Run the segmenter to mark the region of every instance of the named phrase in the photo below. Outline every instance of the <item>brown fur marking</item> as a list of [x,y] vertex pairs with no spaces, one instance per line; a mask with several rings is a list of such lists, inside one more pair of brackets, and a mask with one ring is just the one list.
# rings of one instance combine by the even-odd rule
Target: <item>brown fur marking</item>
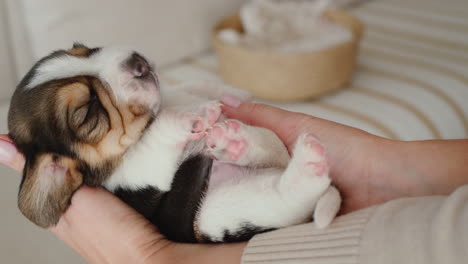
[[83,46],[79,46],[81,47],[75,47],[71,49],[67,50],[67,53],[73,56],[80,57],[88,57],[89,55],[89,49]]
[[144,112],[140,109],[138,117],[129,109],[133,106],[125,105],[117,105],[114,97],[104,86],[99,80],[93,78],[91,81],[93,87],[103,107],[106,111],[110,122],[109,129],[106,135],[102,137],[100,141],[95,144],[88,144],[81,142],[75,145],[74,149],[80,157],[90,165],[97,165],[110,158],[115,159],[123,155],[129,146],[137,141],[140,137],[142,132],[150,118],[150,114],[147,110]]
[[21,211],[25,216],[33,222],[42,227],[47,227],[55,225],[59,220],[61,215],[68,206],[72,195],[81,185],[83,181],[83,176],[79,171],[74,160],[64,157],[58,157],[53,154],[43,154],[36,157],[34,164],[26,171],[25,179],[21,187],[18,199],[18,204]]
[[[79,76],[71,78],[47,82],[31,90],[17,90],[13,97],[9,117],[10,135],[27,159],[23,180],[18,198],[19,207],[24,215],[39,226],[48,227],[56,224],[62,214],[68,207],[73,194],[83,183],[94,186],[101,185],[121,162],[122,158],[129,146],[137,141],[151,118],[151,111],[142,106],[131,104],[118,104],[110,89],[97,78],[88,76]],[[82,45],[78,45],[66,52],[73,56],[84,57],[89,56],[90,50]]]

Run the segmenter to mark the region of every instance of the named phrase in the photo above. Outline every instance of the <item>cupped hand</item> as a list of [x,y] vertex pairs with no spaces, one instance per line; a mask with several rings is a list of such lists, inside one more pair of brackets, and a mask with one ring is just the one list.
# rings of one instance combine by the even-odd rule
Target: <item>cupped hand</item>
[[[164,238],[152,224],[141,215],[109,192],[101,188],[94,188],[83,186],[73,195],[71,205],[61,218],[58,224],[49,229],[67,244],[82,256],[90,263],[240,263],[240,261],[245,243],[218,245],[186,244],[174,243]],[[11,140],[5,135],[0,135],[0,162],[20,172],[24,169],[24,158],[16,149]]]
[[385,157],[389,152],[385,152],[397,142],[378,137],[357,129],[304,114],[291,112],[261,104],[243,103],[230,96],[223,100],[225,105],[223,110],[228,117],[240,120],[248,124],[267,128],[275,132],[291,152],[298,136],[305,131],[313,133],[321,140],[325,147],[330,161],[331,169],[330,177],[341,193],[343,197],[342,213],[353,211],[403,196],[399,189],[393,186],[391,182],[385,177],[377,177],[387,173],[388,169],[384,168],[390,158]]
[[[260,104],[242,103],[234,97],[225,97],[223,110],[226,115],[252,125],[268,128],[275,132],[291,151],[299,134],[306,131],[313,133],[321,140],[327,151],[331,166],[331,178],[343,196],[342,213],[349,212],[402,197],[441,194],[448,194],[457,187],[468,183],[466,164],[468,160],[466,153],[468,140],[409,142],[394,141],[378,137],[357,129],[300,113],[295,113]],[[100,188],[81,187],[73,196],[71,206],[63,216],[56,227],[50,229],[90,262],[137,263],[239,263],[246,243],[219,245],[195,245],[174,243],[165,239],[151,223],[110,193]],[[24,160],[7,136],[3,135],[0,139],[0,162],[22,172]]]
[[315,134],[321,140],[327,151],[331,167],[330,177],[341,193],[343,197],[342,213],[353,211],[389,201],[397,198],[449,194],[461,186],[468,184],[468,170],[466,166],[468,159],[467,151],[468,147],[468,139],[444,140],[402,141],[391,140],[372,135],[361,130],[304,114],[290,112],[262,104],[243,103],[234,97],[228,96],[223,99],[225,106],[223,110],[228,117],[240,120],[248,124],[267,128],[275,132],[291,151],[298,136],[305,131]]

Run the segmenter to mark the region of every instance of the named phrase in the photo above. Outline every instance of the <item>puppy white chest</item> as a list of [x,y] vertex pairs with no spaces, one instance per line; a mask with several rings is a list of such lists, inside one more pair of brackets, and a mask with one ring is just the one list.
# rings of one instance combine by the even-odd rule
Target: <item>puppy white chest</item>
[[119,187],[127,188],[133,190],[143,189],[148,186],[155,187],[162,191],[169,191],[183,151],[185,146],[176,143],[173,139],[177,131],[172,131],[170,126],[162,129],[156,120],[155,123],[148,129],[143,137],[138,144],[130,149],[125,155],[121,164],[109,179],[105,182],[104,186],[111,191]]

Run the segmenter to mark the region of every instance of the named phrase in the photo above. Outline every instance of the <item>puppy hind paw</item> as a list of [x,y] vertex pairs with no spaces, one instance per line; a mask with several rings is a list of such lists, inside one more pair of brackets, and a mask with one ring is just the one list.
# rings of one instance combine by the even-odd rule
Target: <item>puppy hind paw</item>
[[320,142],[318,138],[311,134],[305,133],[299,137],[297,144],[296,142],[295,154],[298,158],[302,159],[305,165],[305,169],[307,170],[315,176],[321,177],[324,176],[328,176],[330,168],[329,163],[324,146]]

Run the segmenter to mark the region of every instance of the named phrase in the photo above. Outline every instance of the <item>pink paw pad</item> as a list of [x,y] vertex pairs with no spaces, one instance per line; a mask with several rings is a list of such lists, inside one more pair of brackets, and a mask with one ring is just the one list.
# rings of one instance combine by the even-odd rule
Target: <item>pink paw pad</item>
[[329,168],[328,163],[326,162],[309,162],[308,164],[313,171],[315,175],[320,177],[326,175],[324,174],[328,174]]
[[227,128],[234,131],[236,133],[238,132],[240,128],[240,124],[236,122],[231,120],[226,123]]
[[216,146],[216,142],[222,139],[224,135],[224,130],[222,127],[214,125],[211,129],[209,129],[207,138],[206,139],[206,144],[211,148],[215,148]]
[[200,119],[193,121],[191,130],[191,134],[188,136],[188,140],[197,140],[203,138],[205,135],[204,130],[205,132],[205,126],[202,120]]
[[304,141],[307,144],[320,144],[320,142],[318,138],[312,134],[309,134],[305,136]]
[[325,154],[325,150],[323,146],[318,144],[313,144],[315,145],[311,145],[310,148],[316,155],[320,156],[324,156]]
[[214,126],[211,131],[210,135],[215,138],[218,139],[222,139],[225,133],[224,129],[222,127],[218,126]]
[[318,138],[310,134],[304,138],[304,142],[309,151],[308,159],[311,160],[307,164],[308,166],[313,172],[316,176],[323,176],[329,173],[329,164],[327,159],[326,154],[325,148],[321,144]]
[[204,131],[205,129],[205,127],[202,120],[198,120],[194,122],[192,127],[192,131],[190,132],[195,133],[200,133]]
[[246,141],[247,140],[242,140],[238,141],[234,140],[229,142],[226,148],[226,150],[229,155],[231,159],[231,160],[235,161],[239,160],[239,159],[245,152],[247,150],[248,144]]
[[246,139],[242,134],[242,130],[241,123],[237,121],[233,120],[228,120],[224,122],[216,124],[210,129],[208,131],[206,139],[206,145],[208,148],[208,153],[212,156],[219,160],[224,161],[239,161],[247,151],[249,145]]
[[188,115],[192,123],[191,131],[191,135],[189,135],[188,140],[195,140],[203,138],[206,134],[207,130],[208,129],[217,122],[221,115],[221,104],[218,102],[211,102],[203,107],[199,113],[194,115],[190,113],[189,115]]

